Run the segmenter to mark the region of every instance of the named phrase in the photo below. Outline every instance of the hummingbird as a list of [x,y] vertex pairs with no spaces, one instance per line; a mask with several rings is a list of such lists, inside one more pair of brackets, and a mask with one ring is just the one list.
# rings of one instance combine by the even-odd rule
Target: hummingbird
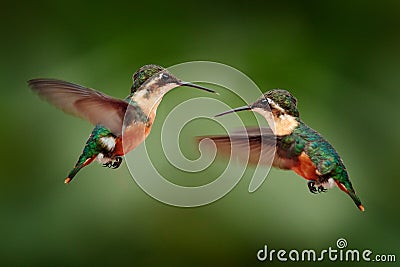
[[150,64],[142,67],[134,73],[130,94],[124,99],[118,99],[84,86],[56,79],[32,79],[28,81],[29,87],[43,99],[46,100],[65,112],[83,118],[95,125],[74,168],[70,171],[65,181],[67,185],[82,168],[90,164],[95,160],[103,164],[103,166],[115,169],[121,165],[123,156],[135,148],[146,139],[149,134],[156,116],[157,108],[165,94],[176,87],[183,86],[191,87],[214,93],[216,92],[205,87],[183,81],[175,77],[166,69],[160,66]]
[[213,140],[217,147],[218,151],[225,153],[231,153],[231,145],[249,145],[250,148],[248,162],[254,164],[258,163],[264,149],[276,151],[273,156],[272,166],[284,170],[291,170],[307,180],[308,189],[312,193],[326,192],[328,188],[337,187],[350,196],[359,210],[364,211],[364,208],[351,183],[349,175],[343,162],[336,150],[333,147],[322,135],[305,124],[300,118],[299,112],[297,108],[297,99],[286,90],[278,89],[273,89],[264,94],[252,104],[233,109],[219,114],[214,117],[217,117],[238,111],[249,110],[261,114],[267,121],[271,125],[275,125],[275,127],[267,130],[260,128],[247,128],[245,132],[239,132],[230,136],[204,136],[197,138],[200,141],[207,138]]

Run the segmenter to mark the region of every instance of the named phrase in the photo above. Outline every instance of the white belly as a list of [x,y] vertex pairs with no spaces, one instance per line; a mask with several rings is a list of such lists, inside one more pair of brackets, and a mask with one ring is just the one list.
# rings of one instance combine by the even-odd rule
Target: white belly
[[334,187],[335,185],[336,187],[336,184],[333,178],[330,178],[327,180],[328,181],[321,184],[324,188],[329,189]]

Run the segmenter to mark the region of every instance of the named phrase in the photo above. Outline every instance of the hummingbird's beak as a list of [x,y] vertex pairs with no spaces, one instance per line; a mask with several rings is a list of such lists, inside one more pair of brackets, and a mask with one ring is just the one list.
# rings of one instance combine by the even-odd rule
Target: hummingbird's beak
[[213,117],[218,117],[228,114],[241,111],[247,110],[251,110],[252,108],[249,106],[243,106],[241,107],[240,107],[230,110],[227,111],[216,115]]
[[219,94],[213,90],[210,89],[202,86],[197,85],[192,83],[180,81],[176,83],[180,86],[184,86],[191,87],[203,90],[209,92],[217,94]]

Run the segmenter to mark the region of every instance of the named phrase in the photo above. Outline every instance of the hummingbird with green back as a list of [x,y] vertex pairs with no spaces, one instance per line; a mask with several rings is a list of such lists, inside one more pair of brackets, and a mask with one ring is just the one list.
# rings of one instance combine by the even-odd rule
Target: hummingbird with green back
[[53,79],[33,79],[28,81],[29,87],[43,99],[48,101],[65,112],[83,118],[94,124],[95,126],[77,162],[66,178],[64,183],[69,183],[80,170],[95,160],[99,161],[105,167],[118,168],[122,162],[122,157],[143,142],[149,134],[156,115],[157,108],[165,94],[176,87],[183,86],[191,87],[215,93],[213,90],[194,84],[183,81],[175,77],[164,68],[156,65],[145,65],[133,74],[133,83],[129,95],[124,99],[117,99],[95,90],[79,85],[64,81]]
[[252,104],[241,107],[218,114],[216,117],[235,112],[246,110],[250,110],[259,113],[268,121],[269,125],[275,125],[269,131],[261,128],[247,128],[246,132],[239,133],[228,136],[203,136],[198,139],[200,141],[207,138],[213,140],[218,150],[225,154],[231,154],[233,144],[240,148],[248,144],[250,154],[248,158],[248,163],[258,164],[263,154],[263,150],[271,150],[275,151],[273,157],[272,166],[281,169],[288,170],[292,170],[304,178],[308,180],[308,187],[311,193],[324,192],[335,185],[351,197],[357,207],[364,212],[364,208],[353,187],[344,163],[332,145],[326,140],[319,133],[308,126],[300,119],[296,98],[287,91],[279,89],[275,89],[267,92]]

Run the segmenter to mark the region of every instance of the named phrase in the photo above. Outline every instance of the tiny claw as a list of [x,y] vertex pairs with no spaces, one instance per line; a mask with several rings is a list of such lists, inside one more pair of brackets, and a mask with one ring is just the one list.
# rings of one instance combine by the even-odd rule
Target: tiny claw
[[72,180],[72,179],[68,177],[68,178],[65,179],[64,183],[67,184]]
[[101,166],[111,168],[112,164],[112,162],[110,161],[105,163]]
[[310,192],[314,194],[317,194],[317,189],[316,188],[312,188],[311,190],[310,188]]
[[122,161],[122,157],[118,157],[120,156],[116,157],[115,163],[114,161],[112,164],[112,168],[115,169],[116,169],[121,165]]
[[317,188],[315,186],[315,182],[313,181],[309,181],[307,184],[310,192],[314,194],[318,193],[317,192]]
[[323,193],[327,192],[327,189],[322,186],[320,186],[318,187],[318,191],[319,193],[323,192]]

